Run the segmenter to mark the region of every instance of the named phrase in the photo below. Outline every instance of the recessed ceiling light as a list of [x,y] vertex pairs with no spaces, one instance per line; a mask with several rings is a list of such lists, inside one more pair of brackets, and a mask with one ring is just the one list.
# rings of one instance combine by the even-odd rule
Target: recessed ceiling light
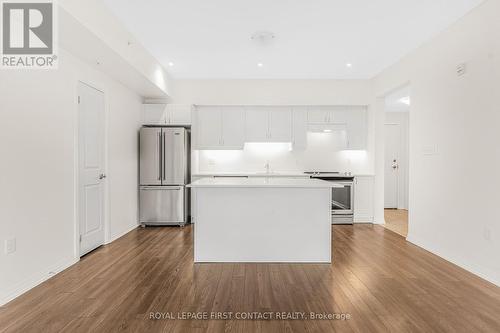
[[173,62],[169,62],[168,65],[169,66],[171,67],[175,65],[174,64]]
[[346,67],[351,68],[352,66],[352,64],[351,63],[347,63],[346,66]]
[[258,63],[257,64],[258,67],[263,67],[263,63],[260,62]]

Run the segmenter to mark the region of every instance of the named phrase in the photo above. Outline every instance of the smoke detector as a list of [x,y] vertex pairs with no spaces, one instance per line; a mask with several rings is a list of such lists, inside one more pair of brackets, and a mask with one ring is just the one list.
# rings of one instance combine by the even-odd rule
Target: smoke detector
[[271,32],[267,31],[258,31],[251,35],[251,40],[262,44],[266,44],[270,42],[276,38],[275,34]]

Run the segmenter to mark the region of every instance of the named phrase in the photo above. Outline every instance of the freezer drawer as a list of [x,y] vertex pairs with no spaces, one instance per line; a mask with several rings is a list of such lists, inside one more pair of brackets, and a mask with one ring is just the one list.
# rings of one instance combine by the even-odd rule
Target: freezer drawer
[[140,223],[148,225],[182,224],[186,223],[185,198],[185,190],[184,186],[140,186],[140,208]]

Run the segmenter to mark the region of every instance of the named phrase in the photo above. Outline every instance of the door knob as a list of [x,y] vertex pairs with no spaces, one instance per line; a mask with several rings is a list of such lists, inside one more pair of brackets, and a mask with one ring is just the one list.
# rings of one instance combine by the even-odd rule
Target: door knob
[[106,175],[104,174],[100,174],[99,177],[100,180],[104,179],[105,177],[106,179]]

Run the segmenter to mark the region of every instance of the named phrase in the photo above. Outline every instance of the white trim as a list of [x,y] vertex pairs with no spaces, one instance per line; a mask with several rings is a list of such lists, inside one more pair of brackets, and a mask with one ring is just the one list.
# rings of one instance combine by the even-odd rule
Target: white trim
[[2,306],[33,288],[64,270],[78,262],[80,260],[70,257],[61,260],[53,265],[36,273],[16,284],[11,288],[5,292],[5,294],[0,296],[0,306]]
[[116,235],[111,237],[110,239],[105,241],[105,244],[108,244],[120,238],[130,232],[139,227],[139,224],[134,224],[129,226],[121,232],[120,232]]
[[419,247],[449,262],[479,277],[499,287],[500,287],[500,280],[498,280],[492,276],[488,275],[493,272],[488,272],[488,269],[474,265],[468,264],[467,261],[460,257],[447,255],[444,253],[445,251],[429,244],[425,244],[422,242],[418,241],[410,235],[405,239],[414,245]]

